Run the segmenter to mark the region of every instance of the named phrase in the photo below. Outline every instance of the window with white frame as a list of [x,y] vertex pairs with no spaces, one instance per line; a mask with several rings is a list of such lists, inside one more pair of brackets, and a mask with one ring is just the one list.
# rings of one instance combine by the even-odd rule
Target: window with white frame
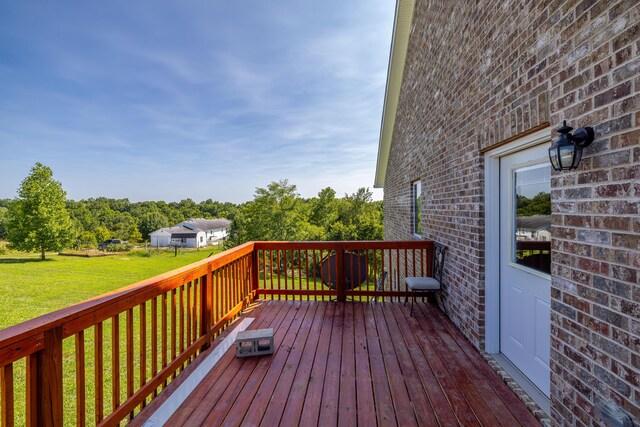
[[422,233],[421,216],[421,180],[416,181],[412,182],[412,233],[417,236],[420,236]]

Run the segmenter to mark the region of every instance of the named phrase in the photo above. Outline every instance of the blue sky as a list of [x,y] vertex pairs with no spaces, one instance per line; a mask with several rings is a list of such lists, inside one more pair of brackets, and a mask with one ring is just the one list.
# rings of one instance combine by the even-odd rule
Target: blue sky
[[[223,1],[20,1],[0,0],[0,197],[15,197],[20,182],[37,161],[50,166],[71,200],[102,196],[138,200],[210,199],[235,202],[250,200],[256,187],[264,187],[271,181],[288,178],[306,198],[329,185],[341,196],[373,183],[395,2],[389,0],[269,1],[247,0]],[[382,198],[381,190],[375,190],[375,198]]]

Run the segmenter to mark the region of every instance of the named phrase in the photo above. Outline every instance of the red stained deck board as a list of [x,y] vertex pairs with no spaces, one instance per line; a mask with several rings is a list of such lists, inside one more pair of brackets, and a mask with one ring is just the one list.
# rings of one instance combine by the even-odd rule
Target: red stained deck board
[[387,376],[386,375],[380,343],[378,338],[376,325],[372,310],[370,306],[364,306],[364,313],[370,364],[371,368],[371,375],[374,394],[374,406],[376,413],[376,420],[379,425],[397,425],[396,418]]
[[[316,312],[316,317],[303,351],[303,354],[295,374],[295,378],[285,405],[284,412],[280,415],[282,419],[286,420],[294,425],[298,424],[302,413],[305,397],[311,374],[312,369],[315,365],[314,361],[325,318],[326,304],[320,304]],[[265,419],[262,420],[266,427],[274,427],[264,423]]]
[[396,418],[400,426],[417,426],[417,422],[414,411],[411,399],[406,386],[406,382],[399,365],[397,356],[393,347],[392,339],[389,333],[387,325],[382,312],[382,304],[375,304],[372,306],[377,328],[388,382],[396,414]]
[[410,354],[409,349],[404,339],[396,339],[402,337],[395,319],[391,310],[391,305],[380,304],[384,313],[384,317],[388,328],[389,334],[394,337],[393,344],[400,369],[413,406],[416,419],[419,425],[437,425],[435,414],[427,395],[425,392]]
[[354,304],[354,331],[356,368],[357,406],[360,410],[356,410],[358,424],[362,426],[367,426],[374,425],[376,420],[375,413],[374,398],[371,380],[369,357],[364,319],[364,312],[362,304]]
[[[477,372],[481,374],[484,381],[492,387],[494,393],[501,398],[515,418],[523,425],[534,425],[538,423],[536,419],[533,415],[511,390],[495,373],[473,346],[466,340],[456,340],[461,349],[473,364]],[[455,327],[444,315],[440,310],[434,309],[430,309],[431,314],[438,319],[440,324],[446,328],[453,339],[459,334]],[[430,307],[426,304],[422,309],[427,309]]]
[[[167,425],[199,425],[205,420],[214,405],[231,384],[239,384],[241,375],[247,375],[251,372],[247,369],[241,374],[240,369],[243,365],[235,357],[235,349],[226,353],[211,371],[183,404],[178,412],[168,421]],[[267,312],[251,324],[251,329],[257,329],[265,327],[278,327],[288,310],[288,306],[282,305]]]
[[348,427],[357,425],[357,415],[355,367],[359,361],[355,359],[354,315],[354,304],[345,304],[343,323],[344,327],[342,337],[342,353],[340,369],[340,385],[338,415],[338,422],[340,426]]
[[[318,310],[318,304],[314,302],[309,302],[310,306],[304,321],[297,335],[294,343],[278,381],[274,388],[270,401],[266,408],[261,424],[267,427],[278,426],[283,416],[284,410],[290,396],[292,400],[299,400],[302,404],[304,401],[304,392],[306,392],[306,387],[300,391],[294,390],[293,386],[296,374],[302,360],[307,341],[317,342],[317,336],[319,335],[322,318],[324,314],[324,310]],[[293,395],[294,391],[299,391],[298,397]]]
[[[277,351],[281,349],[287,351],[291,334],[289,332],[290,329],[297,331],[306,310],[302,308],[300,302],[292,303],[288,302],[291,306],[284,320],[278,329],[274,330],[274,340],[276,352],[272,356],[260,358],[245,383],[239,394],[228,396],[221,406],[220,401],[209,415],[205,421],[205,425],[219,425],[232,426],[239,425],[249,410],[266,375],[273,362],[279,361],[282,357],[282,353]],[[259,400],[262,397],[263,393],[258,396]],[[226,413],[226,417],[222,414]],[[260,404],[258,399],[257,403]]]
[[496,421],[496,425],[502,425],[509,426],[518,425],[518,422],[501,399],[495,394],[489,384],[483,380],[482,376],[467,358],[460,350],[459,344],[451,336],[441,323],[437,322],[430,322],[429,325],[436,334],[440,343],[441,349],[448,352],[456,363],[452,364],[454,373],[459,376],[464,376],[466,383],[476,391],[476,396],[483,400],[487,408],[494,416]]
[[247,316],[257,318],[249,328],[274,327],[276,351],[272,356],[235,359],[235,348],[230,349],[169,422],[169,425],[262,425],[270,427],[293,425],[422,425],[534,425],[538,422],[447,318],[433,305],[418,303],[411,318],[408,308],[399,303],[379,303],[273,300],[264,302]]
[[342,347],[342,335],[344,331],[343,317],[345,304],[337,304],[334,316],[333,329],[330,343],[321,401],[319,419],[319,425],[324,426],[330,426],[337,425],[339,400],[340,396],[340,384],[341,380],[340,376]]
[[440,425],[456,425],[458,422],[448,400],[431,368],[427,359],[421,350],[413,330],[405,318],[405,314],[401,306],[393,304],[391,309],[396,318],[400,332],[406,344],[415,367],[417,375],[434,410],[437,420]]
[[[262,419],[271,426],[278,424],[291,388],[292,382],[301,357],[303,348],[315,315],[317,304],[304,303],[302,307],[307,309],[298,330],[290,329],[287,343],[283,343],[285,350],[276,355],[251,405],[249,409],[242,422],[249,425],[259,425]],[[267,412],[269,416],[265,419]]]

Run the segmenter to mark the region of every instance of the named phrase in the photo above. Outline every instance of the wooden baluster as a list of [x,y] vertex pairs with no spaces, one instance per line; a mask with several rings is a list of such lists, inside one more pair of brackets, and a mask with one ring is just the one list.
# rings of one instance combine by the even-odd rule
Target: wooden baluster
[[232,302],[232,307],[235,307],[240,298],[239,279],[239,260],[235,260],[232,264],[232,277],[231,275],[233,295]]
[[211,320],[211,326],[217,323],[220,318],[220,311],[221,313],[220,305],[222,300],[220,292],[220,283],[219,270],[216,270],[215,274],[213,277],[214,281],[212,289],[213,293],[212,300],[214,308],[214,312],[213,316]]
[[186,307],[187,320],[186,323],[186,347],[188,348],[192,341],[192,334],[191,336],[192,328],[192,312],[191,287],[195,287],[195,283],[189,282],[187,285],[186,292],[187,290]]
[[211,339],[210,335],[210,331],[212,323],[212,318],[213,306],[212,302],[213,292],[212,293],[213,277],[212,266],[210,262],[207,268],[207,272],[206,276],[202,277],[200,281],[200,297],[199,301],[200,313],[200,336],[206,336],[208,337],[205,343],[201,348],[201,352],[209,348]]
[[13,368],[11,363],[0,368],[0,425],[4,427],[14,427],[14,391]]
[[[297,256],[298,276],[298,289],[302,291],[302,283],[301,264],[302,266],[301,252],[299,249],[297,252],[298,258]],[[302,295],[299,295],[297,299],[302,300]],[[292,259],[294,254],[292,252]]]
[[[171,355],[170,360],[172,361],[176,358],[177,350],[177,335],[176,312],[176,306],[177,302],[176,289],[171,290]],[[176,372],[173,372],[172,379],[175,379],[176,375]]]
[[26,357],[26,409],[26,426],[36,426],[38,421],[38,415],[37,410],[38,402],[37,404],[38,395],[37,391],[38,387],[38,364],[36,354],[32,354]]
[[[306,280],[306,290],[308,291],[310,290],[309,283],[309,251],[305,249],[304,255],[305,253],[305,260],[306,274],[305,272]],[[310,300],[310,296],[311,295],[307,294],[306,299],[307,301]]]
[[[278,273],[277,280],[277,287],[279,291],[281,287],[281,280],[282,266],[281,259],[280,250],[276,250],[277,258],[277,275]],[[280,294],[277,294],[278,300],[280,299]]]
[[224,269],[223,279],[224,283],[224,290],[225,306],[222,315],[226,314],[230,309],[232,305],[232,297],[231,276],[232,272],[231,269],[231,265],[226,265]]
[[[161,338],[162,350],[161,365],[163,369],[167,366],[167,354],[168,350],[167,339],[167,327],[168,329],[167,320],[167,293],[163,293],[161,303]],[[163,383],[162,389],[166,388],[167,384],[166,379]]]
[[[406,278],[408,275],[408,250],[406,249],[404,249],[404,277]],[[404,289],[406,292],[406,282],[405,284],[403,279],[403,281],[405,289]],[[400,290],[400,282],[398,288],[399,292]]]
[[337,297],[337,301],[342,302],[346,301],[345,286],[345,279],[344,256],[344,247],[341,245],[336,251],[336,283]]
[[[134,392],[134,369],[133,362],[134,358],[133,327],[133,309],[131,308],[126,311],[126,347],[127,391],[127,398],[131,397]],[[133,420],[134,413],[132,410],[129,415],[129,420]]]
[[[158,326],[157,319],[157,304],[158,298],[156,297],[151,300],[151,377],[155,376],[158,371],[157,361],[158,359],[157,330]],[[153,398],[157,397],[157,387],[153,392]]]
[[[373,248],[372,252],[373,260],[373,280],[374,288],[377,292],[378,271],[377,268],[377,250]],[[381,274],[385,274],[383,270]]]
[[75,348],[76,370],[76,425],[80,427],[85,426],[86,422],[86,380],[85,357],[85,352],[84,331],[81,331],[75,334]]
[[220,303],[220,319],[222,319],[227,311],[228,301],[227,283],[226,278],[227,267],[225,266],[219,270],[219,275],[220,275],[219,279],[220,283],[219,288],[221,305]]
[[[386,286],[386,278],[389,277],[390,277],[387,273],[387,277],[385,277],[384,273],[385,271],[384,249],[382,249],[380,250],[381,258],[381,269],[383,277],[382,278],[382,291],[384,291]],[[384,301],[384,299],[381,300]]]
[[[313,272],[312,270],[313,277],[312,275],[313,281],[313,290],[317,292],[317,279],[316,275],[317,267],[316,256],[316,252],[315,248],[312,252],[312,257],[313,255],[312,262],[312,266]],[[314,295],[314,299],[316,300],[318,299],[317,295]]]
[[[388,256],[389,279],[389,290],[393,292],[395,285],[397,272],[394,267],[393,256],[393,249],[389,249],[387,252]],[[389,297],[389,300],[392,301],[394,297]]]
[[[185,313],[184,299],[184,295],[187,285],[180,286],[179,291],[179,347],[178,345],[179,351],[178,355],[184,353],[185,329],[185,315],[188,313]],[[183,364],[180,370],[182,370],[185,364]]]
[[[139,370],[140,388],[146,383],[146,370],[147,366],[146,362],[147,358],[147,340],[146,303],[142,303],[139,307],[140,336],[139,341]],[[143,400],[140,409],[144,408],[146,405],[146,400]]]
[[[267,280],[267,251],[262,251],[262,281],[266,286]],[[255,279],[254,290],[258,290],[260,287],[260,270],[256,271],[251,270],[253,271],[252,277]],[[254,266],[251,268],[255,268],[255,264]]]
[[269,250],[269,261],[270,281],[270,288],[268,289],[272,290],[274,289],[273,274],[273,251],[271,250]]
[[247,257],[243,257],[240,261],[239,271],[240,281],[240,294],[241,300],[245,300],[246,296],[248,295],[247,284],[247,272],[248,266],[247,261]]
[[355,275],[357,272],[354,265],[355,257],[354,255],[358,256],[357,255],[357,251],[351,251],[351,256],[349,256],[350,270],[350,279],[351,283],[350,284],[352,290],[355,285]]
[[104,418],[104,393],[103,370],[103,325],[102,322],[96,324],[94,328],[94,347],[95,369],[95,413],[96,425]]
[[[289,289],[288,277],[289,271],[288,265],[289,251],[285,249],[284,251],[283,249],[284,261],[284,266],[283,271],[284,269],[284,289],[287,290]],[[285,294],[284,299],[287,299],[287,296]]]
[[412,256],[413,274],[411,275],[416,276],[416,253],[415,255],[416,249],[412,249]]
[[120,341],[119,326],[119,316],[115,314],[112,318],[112,374],[111,372],[112,380],[112,411],[115,411],[120,404],[120,352],[119,345]]
[[[199,292],[198,291],[199,287],[194,280],[192,284],[192,292],[191,317],[192,321],[191,326],[191,336],[192,340],[188,343],[190,345],[199,338],[198,335],[198,309],[200,301],[198,300],[199,296]],[[199,278],[197,283],[199,284],[203,281],[206,276],[202,276],[204,277]],[[192,362],[195,358],[195,353],[191,358]]]

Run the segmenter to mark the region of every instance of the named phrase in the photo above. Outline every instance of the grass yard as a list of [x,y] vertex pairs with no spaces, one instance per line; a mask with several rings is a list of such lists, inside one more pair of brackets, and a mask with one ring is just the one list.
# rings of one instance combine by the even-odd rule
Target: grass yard
[[90,258],[63,256],[48,253],[46,261],[41,261],[38,254],[11,254],[0,256],[0,330],[4,328],[105,293],[139,281],[206,258],[213,251],[209,247],[198,251],[182,249],[176,257],[172,252],[152,252],[152,256],[143,256],[133,253],[129,254]]
[[[212,250],[208,248],[199,250],[183,250],[176,256],[171,252],[152,252],[150,256],[144,256],[139,253],[90,258],[47,255],[47,260],[41,261],[38,254],[12,254],[0,256],[0,329],[61,308],[197,261],[208,257]],[[74,340],[71,336],[63,341],[63,351],[64,425],[75,424],[75,355]],[[87,378],[87,408],[86,418],[89,423],[93,423],[95,410],[93,396],[95,388],[94,358],[90,356],[94,352],[93,327],[85,332],[85,346]],[[106,320],[104,324],[104,360],[103,375],[105,395],[104,403],[105,413],[109,414],[112,404],[111,394],[107,392],[112,389],[111,364],[112,328],[113,320]],[[25,360],[14,363],[16,425],[25,425]],[[120,315],[119,320],[119,341],[125,343],[125,315]],[[122,375],[119,379],[120,387],[120,402],[126,400],[126,380]],[[124,366],[124,356],[126,349],[123,343],[120,347],[120,367]],[[135,360],[135,379],[137,384],[139,380],[139,359]],[[139,326],[139,307],[134,312],[134,326]],[[147,378],[151,377],[150,360],[153,356],[148,353]],[[139,347],[139,334],[135,333],[135,348]],[[150,318],[146,327],[150,337]],[[157,361],[161,355],[155,355]],[[149,318],[150,306],[147,312]]]

